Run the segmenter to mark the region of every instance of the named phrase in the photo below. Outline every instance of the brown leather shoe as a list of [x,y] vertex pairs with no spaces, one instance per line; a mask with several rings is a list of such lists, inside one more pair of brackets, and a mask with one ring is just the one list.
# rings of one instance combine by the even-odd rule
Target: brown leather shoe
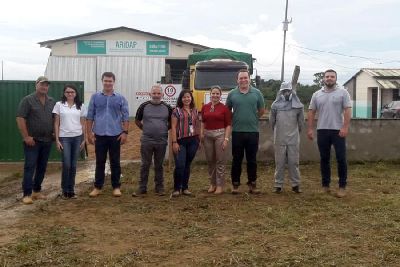
[[171,197],[179,197],[180,195],[180,191],[176,190],[177,191],[173,191],[171,194]]
[[23,204],[29,205],[27,204],[33,204],[33,201],[31,196],[24,196],[22,199]]
[[[133,197],[141,197],[146,195],[148,193],[146,192],[148,191],[139,189],[134,192],[132,194]],[[157,190],[156,193],[158,193]]]
[[45,200],[48,198],[40,192],[32,192],[32,200]]
[[122,195],[121,190],[120,192],[120,188],[114,188],[112,194],[114,197],[121,197]]
[[90,192],[89,196],[92,197],[97,197],[100,193],[101,195],[101,190],[97,188],[95,188]]
[[166,194],[164,190],[161,190],[155,193],[159,196],[165,196]]
[[191,196],[192,195],[192,191],[191,193],[188,189],[186,189],[182,191],[182,194],[186,196]]
[[239,187],[240,186],[233,186],[231,192],[232,194],[237,195],[235,194],[240,194]]
[[165,196],[166,194],[164,189],[162,188],[160,189],[155,189],[155,194],[159,196]]
[[331,191],[329,186],[324,186],[322,187],[323,193],[330,194],[331,192]]
[[256,183],[253,183],[248,185],[249,189],[249,193],[252,194],[259,194],[262,192],[258,189],[257,188]]
[[337,191],[336,195],[338,198],[342,198],[346,196],[346,192],[345,188],[339,188],[338,193]]

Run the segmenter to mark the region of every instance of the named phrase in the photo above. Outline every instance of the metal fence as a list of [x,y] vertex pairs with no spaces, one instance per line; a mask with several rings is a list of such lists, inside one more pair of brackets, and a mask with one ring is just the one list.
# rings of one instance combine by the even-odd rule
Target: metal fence
[[[10,81],[4,80],[0,82],[0,161],[6,161],[10,162],[15,161],[20,161],[24,160],[23,148],[22,143],[22,139],[16,124],[16,114],[19,103],[23,97],[34,92],[35,90],[35,81]],[[53,97],[56,101],[60,100],[63,93],[63,86],[68,83],[76,86],[81,97],[84,98],[84,82],[71,81],[51,81],[49,89],[49,96]],[[56,150],[54,145],[50,156],[50,160],[60,160],[60,153]]]

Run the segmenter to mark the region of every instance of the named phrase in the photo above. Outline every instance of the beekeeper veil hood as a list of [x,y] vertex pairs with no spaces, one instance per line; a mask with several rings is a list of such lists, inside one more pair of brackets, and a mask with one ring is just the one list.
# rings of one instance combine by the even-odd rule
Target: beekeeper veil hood
[[303,108],[303,105],[299,99],[297,95],[295,89],[294,91],[291,83],[283,82],[280,87],[280,89],[278,93],[277,94],[276,98],[271,107],[271,109],[282,110],[288,110],[294,108]]
[[292,98],[292,87],[291,83],[287,83],[283,82],[280,87],[279,93],[280,93],[282,99],[286,101],[290,101]]

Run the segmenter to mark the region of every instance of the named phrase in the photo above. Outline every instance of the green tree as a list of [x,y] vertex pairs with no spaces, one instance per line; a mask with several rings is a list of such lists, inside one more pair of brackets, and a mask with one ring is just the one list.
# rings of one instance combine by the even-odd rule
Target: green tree
[[312,76],[314,76],[314,81],[313,79],[314,85],[322,86],[324,74],[324,72],[319,72],[317,73],[316,73]]
[[279,81],[281,80],[275,80],[271,79],[267,81],[266,81],[262,79],[260,84],[260,88],[259,88],[263,95],[266,103],[266,107],[269,109],[272,103],[275,99],[276,97],[276,93],[279,91],[281,82]]
[[[260,84],[260,88],[259,88],[263,95],[266,103],[266,106],[269,110],[272,103],[276,98],[277,92],[279,91],[281,83],[280,80],[275,80],[271,79],[267,81],[266,81],[262,79]],[[304,107],[307,108],[310,102],[313,93],[318,90],[320,89],[320,85],[303,85],[299,83],[297,86],[297,94],[302,103],[306,106]]]
[[302,103],[304,104],[306,109],[307,109],[311,99],[313,93],[321,88],[320,87],[320,86],[315,84],[313,85],[306,85],[298,84],[297,94]]

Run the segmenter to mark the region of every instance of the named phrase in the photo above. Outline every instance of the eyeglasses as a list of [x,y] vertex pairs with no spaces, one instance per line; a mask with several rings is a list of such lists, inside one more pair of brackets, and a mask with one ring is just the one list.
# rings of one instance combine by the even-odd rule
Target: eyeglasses
[[75,94],[75,91],[66,91],[63,93],[68,94]]

